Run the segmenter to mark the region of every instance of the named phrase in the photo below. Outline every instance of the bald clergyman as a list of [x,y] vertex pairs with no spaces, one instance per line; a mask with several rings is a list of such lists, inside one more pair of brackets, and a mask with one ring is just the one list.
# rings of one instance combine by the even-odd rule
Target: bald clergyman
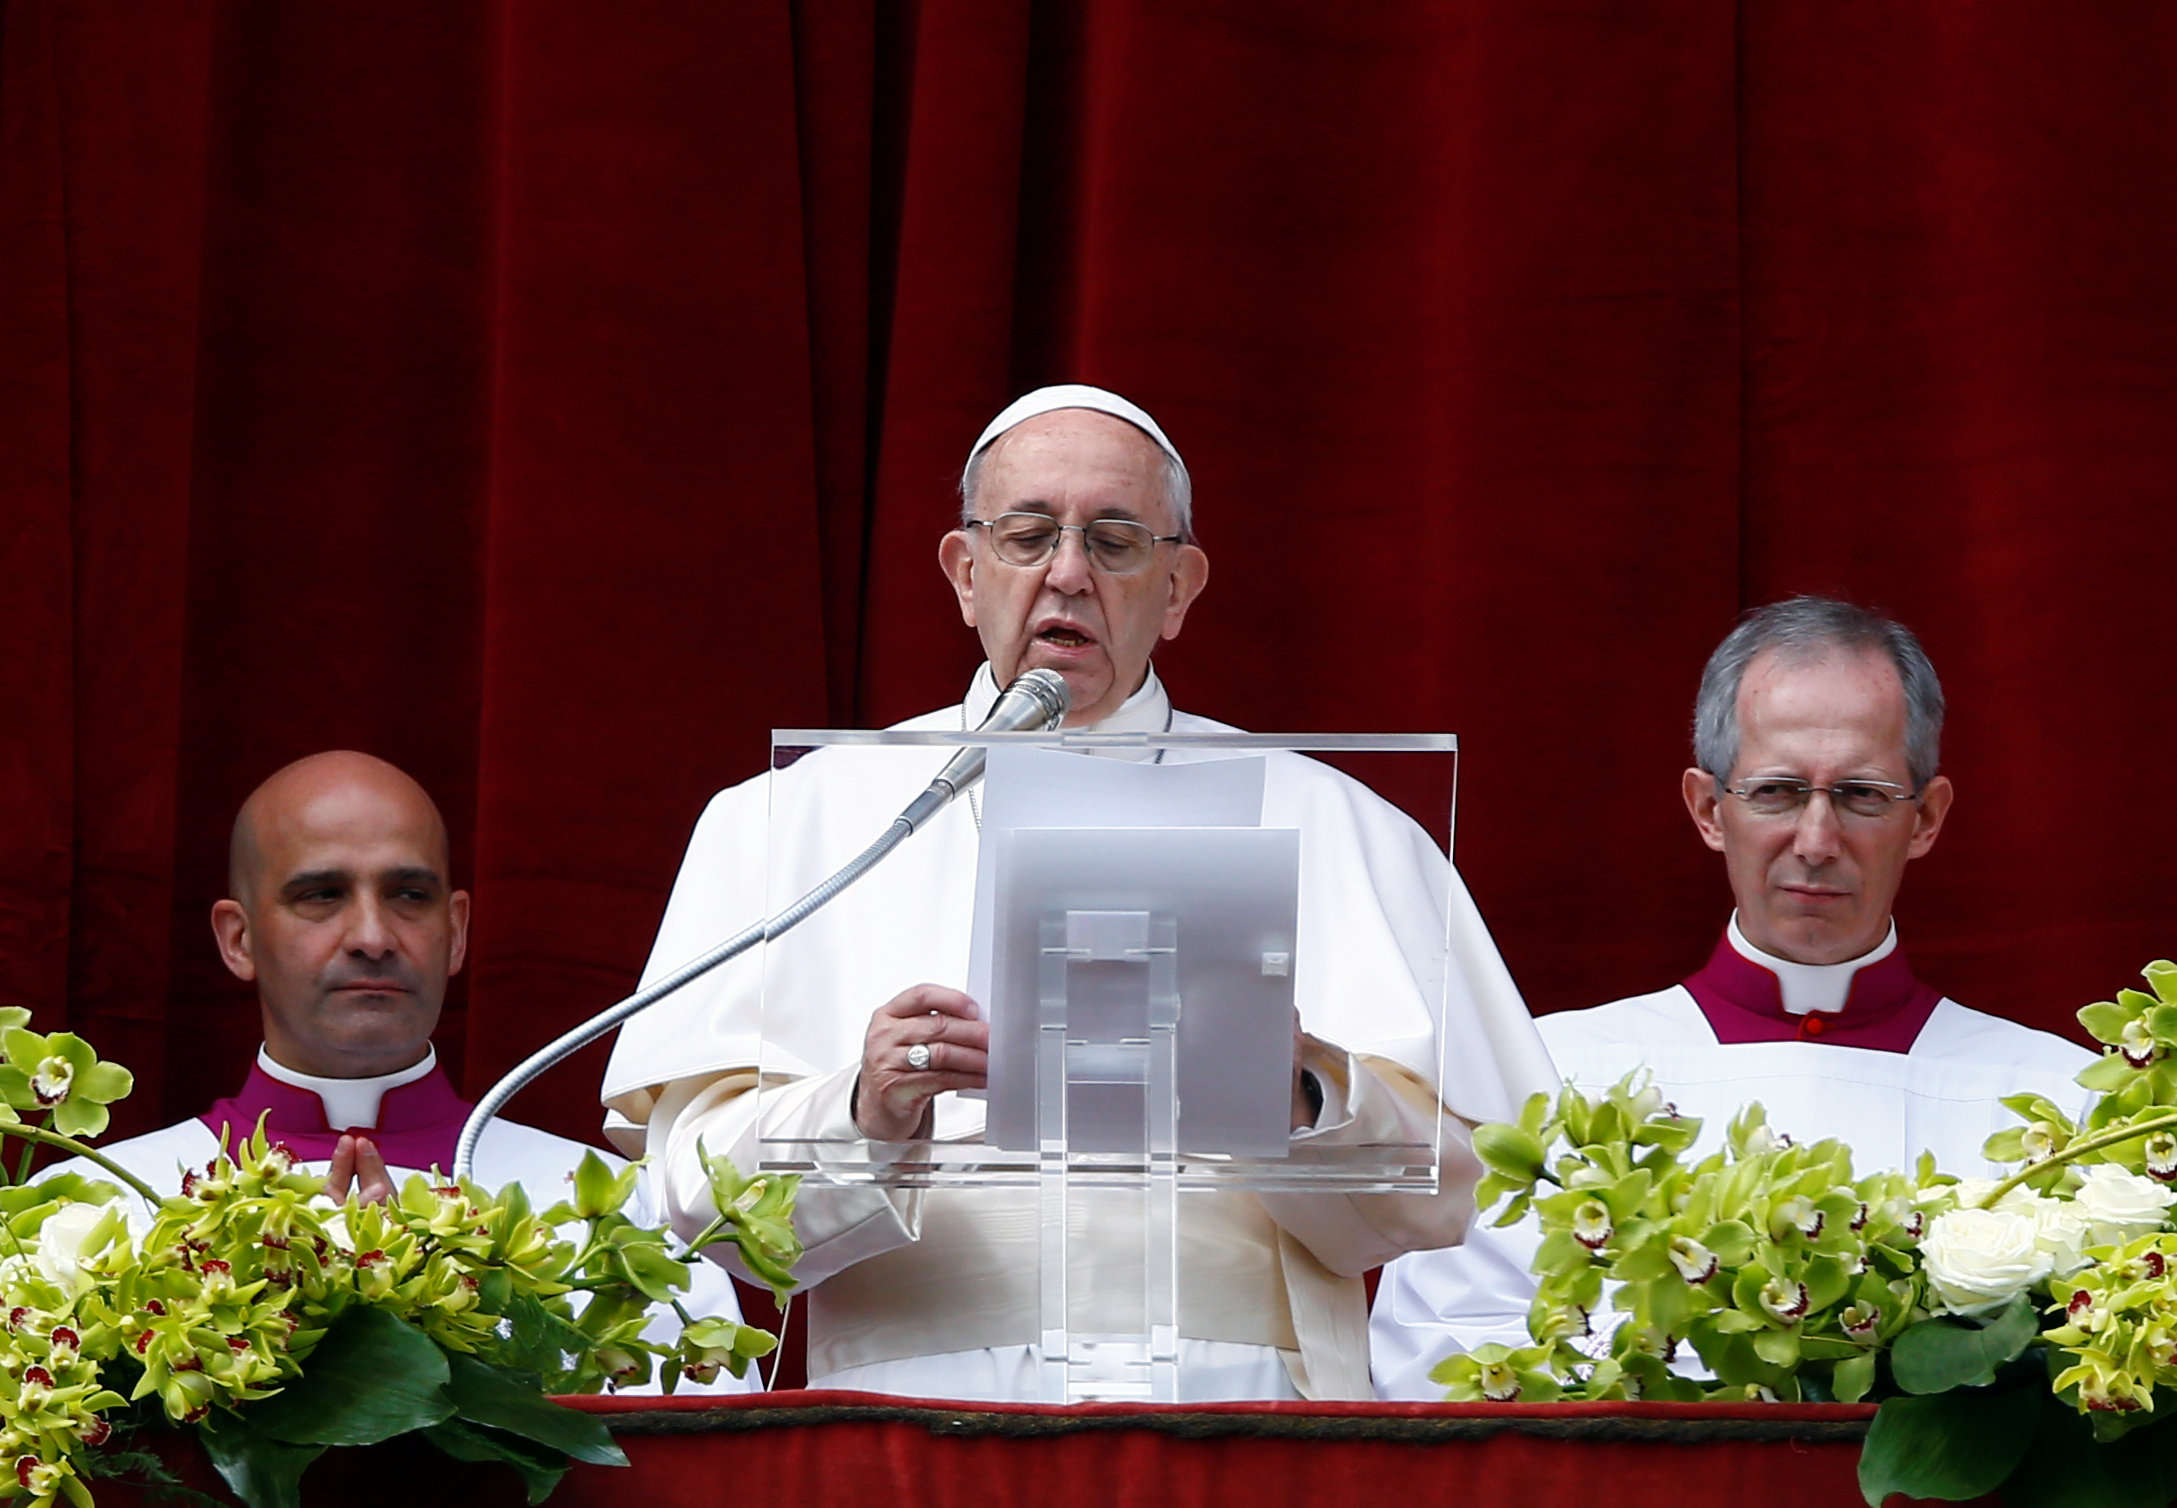
[[[1431,1141],[1443,1100],[1443,1190],[1438,1196],[1190,1194],[1180,1201],[1180,1397],[1194,1399],[1369,1397],[1363,1273],[1401,1252],[1460,1240],[1478,1173],[1465,1133],[1553,1082],[1549,1064],[1499,956],[1443,851],[1410,819],[1354,781],[1314,761],[1286,754],[1267,759],[1262,825],[1301,830],[1300,950],[1323,965],[1295,979],[1304,1038],[1292,1084],[1293,1144]],[[978,1139],[982,1106],[955,1093],[984,1085],[989,1029],[965,993],[978,848],[975,806],[960,800],[808,924],[796,953],[821,962],[776,979],[766,1021],[761,960],[748,955],[623,1028],[604,1086],[616,1143],[659,1160],[674,1221],[692,1231],[710,1216],[695,1143],[754,1162],[757,1070],[799,1064],[794,1080],[766,1092],[765,1132],[832,1142]],[[1208,579],[1208,558],[1194,539],[1187,472],[1166,433],[1140,407],[1102,389],[1070,385],[1032,392],[999,415],[972,448],[961,484],[962,518],[939,542],[939,563],[987,657],[961,702],[900,726],[961,731],[979,726],[1002,688],[1031,667],[1058,671],[1072,692],[1068,726],[1115,732],[1224,731],[1224,725],[1175,711],[1150,662],[1156,644],[1177,635]],[[1038,1396],[1038,1244],[1033,1190],[826,1188],[802,1185],[811,1384],[926,1397],[1028,1399]],[[770,804],[764,778],[718,794],[694,833],[644,980],[649,983],[761,914],[778,892],[798,894],[878,834],[946,757],[942,749],[900,789],[846,774],[864,767],[820,749],[783,773],[797,799]],[[1140,1317],[1140,1248],[1097,1227],[1071,1250],[1070,1286],[1095,1316],[1076,1330],[1122,1332]],[[771,811],[807,813],[804,830],[769,834]],[[1447,1083],[1436,1083],[1441,997]]]
[[[238,1093],[171,1127],[100,1147],[105,1155],[161,1192],[178,1192],[183,1175],[254,1133],[262,1117],[270,1140],[286,1144],[303,1164],[326,1172],[332,1196],[384,1200],[413,1172],[452,1169],[457,1138],[471,1109],[440,1070],[431,1041],[450,976],[461,968],[468,944],[469,896],[450,884],[447,832],[437,807],[420,785],[393,765],[366,754],[338,750],[299,760],[272,775],[243,803],[230,842],[229,893],[211,908],[212,931],[224,964],[256,989],[265,1041]],[[475,1181],[492,1189],[519,1182],[540,1213],[568,1196],[568,1177],[590,1147],[528,1126],[495,1119],[484,1131],[475,1160]],[[692,1268],[690,1313],[740,1317],[730,1283],[707,1262]],[[662,1310],[646,1331],[651,1339],[670,1344],[679,1323]],[[626,1212],[646,1224],[652,1219],[645,1183]],[[722,1373],[717,1383],[693,1391],[741,1391],[751,1384]],[[59,1168],[99,1178],[97,1167],[75,1160]]]

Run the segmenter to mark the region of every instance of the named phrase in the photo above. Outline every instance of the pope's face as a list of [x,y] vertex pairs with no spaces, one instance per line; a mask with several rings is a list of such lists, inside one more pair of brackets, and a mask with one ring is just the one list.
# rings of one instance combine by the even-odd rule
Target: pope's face
[[257,985],[268,1047],[276,1061],[302,1072],[338,1079],[392,1072],[420,1061],[438,1019],[449,975],[460,968],[465,951],[469,897],[447,886],[443,831],[421,795],[397,786],[334,780],[267,800],[255,823],[257,861],[245,895],[214,907],[214,929],[229,969]]
[[[1758,949],[1787,960],[1815,965],[1843,962],[1863,955],[1882,941],[1906,863],[1932,847],[1952,798],[1948,778],[1933,778],[1918,802],[1897,803],[1884,819],[1841,816],[1825,795],[1813,795],[1795,817],[1759,817],[1739,797],[1718,794],[1708,773],[1690,768],[1683,776],[1683,794],[1703,839],[1725,856],[1742,932]],[[1900,678],[1886,654],[1834,651],[1813,662],[1792,662],[1765,650],[1746,668],[1736,705],[1741,738],[1730,786],[1766,776],[1798,778],[1824,788],[1839,780],[1879,781],[1911,788],[1906,752],[1906,705]]]
[[[985,529],[948,532],[941,545],[940,561],[959,598],[963,618],[977,633],[1001,688],[1027,670],[1043,666],[1063,675],[1073,696],[1067,725],[1091,725],[1110,715],[1143,684],[1155,644],[1178,635],[1188,608],[1207,580],[1206,555],[1192,544],[1159,543],[1148,565],[1132,575],[1111,575],[1091,563],[1078,532],[1066,531],[1054,556],[1036,567],[1016,567],[995,557]],[[1161,537],[1178,531],[1164,492],[1163,454],[1145,434],[1126,422],[1095,411],[1070,409],[1037,416],[1002,435],[984,459],[977,485],[976,516],[987,521],[1007,512],[1038,511],[1068,526],[1117,517],[1144,524]]]

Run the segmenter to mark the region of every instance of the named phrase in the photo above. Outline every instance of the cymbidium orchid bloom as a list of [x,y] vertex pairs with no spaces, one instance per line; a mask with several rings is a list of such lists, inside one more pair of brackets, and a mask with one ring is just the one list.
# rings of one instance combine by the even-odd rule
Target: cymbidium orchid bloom
[[1484,1398],[1497,1403],[1515,1400],[1520,1394],[1520,1381],[1517,1371],[1503,1361],[1482,1363],[1480,1370],[1480,1388]]
[[1802,1195],[1796,1195],[1779,1203],[1772,1213],[1771,1230],[1773,1239],[1783,1240],[1788,1230],[1793,1230],[1810,1240],[1817,1238],[1822,1231],[1825,1217],[1812,1200]]
[[2124,1024],[2117,1044],[2125,1060],[2137,1069],[2146,1067],[2165,1050],[2157,1040],[2144,1020],[2136,1018]]
[[1608,1243],[1614,1229],[1608,1206],[1599,1200],[1587,1200],[1579,1205],[1573,1215],[1571,1229],[1574,1239],[1591,1250],[1598,1250]]
[[2043,1162],[2057,1150],[2060,1139],[2059,1129],[2047,1121],[2035,1121],[2025,1128],[2021,1137],[2021,1149],[2025,1160],[2029,1162]]
[[15,1465],[16,1479],[22,1490],[35,1500],[51,1502],[60,1490],[64,1475],[63,1467],[56,1462],[26,1456],[18,1459]]
[[2177,1136],[2165,1131],[2153,1134],[2146,1138],[2143,1147],[2144,1172],[2150,1177],[2164,1183],[2177,1182]]
[[1691,1237],[1675,1236],[1669,1241],[1667,1251],[1670,1261],[1688,1285],[1705,1285],[1718,1274],[1720,1261],[1716,1254]]
[[1541,1346],[1514,1349],[1493,1343],[1451,1356],[1433,1370],[1430,1376],[1448,1386],[1450,1398],[1463,1401],[1546,1402],[1562,1397],[1563,1390],[1546,1368],[1549,1348]]
[[1786,1279],[1776,1279],[1763,1286],[1760,1295],[1761,1308],[1777,1321],[1786,1324],[1797,1323],[1807,1312],[1811,1301],[1806,1284]]
[[2079,1358],[2077,1364],[2058,1374],[2051,1384],[2060,1392],[2076,1387],[2081,1407],[2089,1412],[2135,1412],[2151,1407],[2152,1383],[2144,1383],[2111,1355],[2096,1349],[2072,1353]]
[[0,1031],[6,1061],[0,1063],[0,1097],[18,1111],[50,1111],[54,1129],[70,1137],[94,1136],[105,1130],[110,1118],[107,1105],[126,1096],[133,1087],[133,1075],[119,1065],[99,1060],[89,1044],[73,1033],[38,1034],[19,1026]]

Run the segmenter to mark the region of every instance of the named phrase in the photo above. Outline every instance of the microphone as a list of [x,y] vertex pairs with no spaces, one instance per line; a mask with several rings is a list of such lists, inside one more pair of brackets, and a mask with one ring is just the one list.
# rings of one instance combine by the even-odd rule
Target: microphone
[[[1044,667],[1022,673],[1001,695],[977,730],[985,734],[1033,729],[1050,730],[1060,727],[1070,706],[1070,689],[1060,674]],[[987,760],[987,749],[979,746],[960,750],[897,820],[917,831],[926,821],[982,777]]]
[[[986,750],[976,747],[962,749],[919,796],[860,855],[778,915],[758,921],[658,982],[615,1004],[541,1048],[507,1074],[478,1101],[458,1137],[454,1169],[457,1179],[471,1177],[475,1152],[484,1129],[520,1088],[566,1057],[677,990],[756,945],[783,936],[861,877],[985,772]],[[991,733],[1058,728],[1070,706],[1070,691],[1060,674],[1040,667],[1023,674],[1005,690],[977,731]]]

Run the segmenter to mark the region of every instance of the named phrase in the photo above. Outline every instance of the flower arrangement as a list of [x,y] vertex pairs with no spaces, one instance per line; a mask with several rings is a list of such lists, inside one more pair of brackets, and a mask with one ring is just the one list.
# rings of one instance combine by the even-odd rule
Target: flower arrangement
[[2177,963],[2157,962],[2144,970],[2149,991],[2127,990],[2078,1014],[2105,1054],[2077,1077],[2097,1097],[2080,1123],[2037,1094],[2004,1099],[2021,1123],[1989,1138],[1987,1159],[2016,1169],[2001,1180],[1949,1176],[1924,1156],[1915,1170],[1857,1174],[1843,1142],[1798,1144],[1770,1129],[1758,1104],[1733,1119],[1722,1150],[1689,1162],[1701,1122],[1681,1116],[1638,1074],[1595,1097],[1572,1088],[1528,1101],[1517,1123],[1479,1127],[1474,1146],[1489,1171],[1476,1196],[1485,1208],[1504,1200],[1499,1226],[1531,1216],[1541,1233],[1527,1347],[1488,1345],[1451,1357],[1432,1373],[1454,1399],[1765,1399],[1880,1402],[1859,1467],[1863,1495],[1876,1508],[1892,1493],[1960,1501],[2001,1489],[2009,1508],[2076,1503],[2161,1508],[2177,1497],[2177,980]]
[[[391,1202],[334,1204],[287,1150],[258,1133],[188,1176],[180,1195],[163,1198],[80,1139],[101,1132],[132,1080],[74,1035],[30,1032],[27,1011],[0,1009],[0,1133],[27,1143],[13,1183],[0,1179],[0,1497],[28,1508],[93,1508],[89,1479],[157,1469],[155,1457],[120,1445],[134,1429],[164,1423],[193,1428],[226,1482],[250,1508],[296,1508],[302,1471],[330,1445],[363,1445],[414,1432],[458,1459],[506,1462],[524,1478],[532,1504],[547,1496],[573,1460],[625,1464],[600,1422],[546,1398],[641,1381],[741,1375],[776,1339],[732,1320],[688,1315],[676,1345],[655,1345],[641,1335],[651,1304],[677,1303],[696,1251],[727,1241],[783,1298],[801,1249],[791,1221],[797,1178],[741,1176],[725,1159],[705,1157],[720,1216],[686,1248],[622,1214],[638,1173],[590,1154],[573,1173],[569,1200],[540,1213],[517,1184],[492,1193],[473,1184],[413,1177]],[[103,1167],[154,1210],[148,1228],[132,1234],[121,1189],[71,1172],[29,1180],[30,1143],[54,1145]]]

